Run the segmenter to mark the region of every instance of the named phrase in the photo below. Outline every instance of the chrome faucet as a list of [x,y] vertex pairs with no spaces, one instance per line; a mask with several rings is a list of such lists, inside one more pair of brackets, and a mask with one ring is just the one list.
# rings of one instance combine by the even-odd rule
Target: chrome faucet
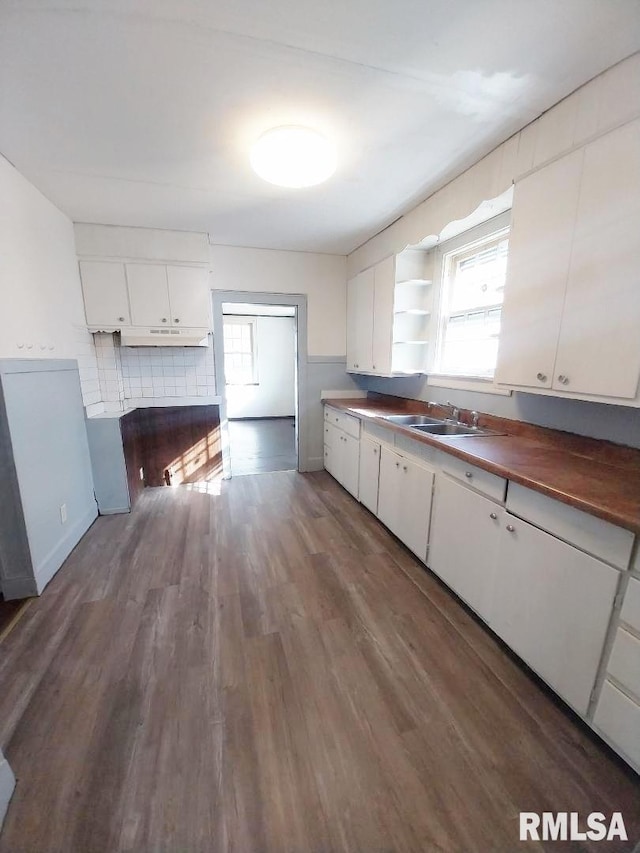
[[444,404],[440,404],[442,408],[449,408],[450,410],[451,420],[458,422],[460,413],[459,408],[455,406],[449,401]]

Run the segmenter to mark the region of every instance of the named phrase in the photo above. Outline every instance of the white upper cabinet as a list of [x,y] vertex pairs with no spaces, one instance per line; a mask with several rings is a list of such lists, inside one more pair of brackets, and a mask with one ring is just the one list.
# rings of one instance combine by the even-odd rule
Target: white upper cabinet
[[640,377],[640,239],[640,119],[607,134],[524,178],[516,185],[496,379],[499,384],[565,396],[640,404],[638,389]]
[[371,372],[373,363],[373,322],[374,300],[374,270],[372,268],[360,273],[353,279],[348,282],[347,295],[347,370],[357,372]]
[[131,310],[132,324],[136,326],[163,327],[161,326],[208,328],[210,323],[208,277],[207,270],[201,267],[168,266],[160,264],[126,264]]
[[167,278],[172,325],[178,324],[188,327],[210,327],[210,295],[208,283],[208,271],[201,267],[167,266]]
[[512,220],[509,241],[509,252],[497,364],[495,375],[496,382],[510,385],[551,388],[565,291],[571,256],[571,247],[582,166],[583,153],[579,151],[558,160],[523,179],[515,186]]
[[640,370],[640,121],[636,121],[604,136],[586,147],[571,259],[559,340],[553,387],[560,390],[609,397],[636,398]]
[[131,324],[125,270],[123,263],[95,261],[80,261],[80,270],[84,299],[87,324],[91,327],[103,327],[107,330]]
[[131,309],[132,323],[136,326],[153,326],[170,325],[170,309],[166,269],[165,265],[157,264],[126,264]]
[[392,372],[392,337],[395,272],[395,263],[392,256],[377,264],[374,268],[374,294],[373,317],[372,354],[372,373],[388,374]]
[[398,255],[391,256],[359,274],[348,282],[347,299],[347,369],[352,372],[361,372],[384,376],[425,372],[427,368],[432,293],[431,280],[425,277],[432,264],[432,256],[419,249],[408,249]]

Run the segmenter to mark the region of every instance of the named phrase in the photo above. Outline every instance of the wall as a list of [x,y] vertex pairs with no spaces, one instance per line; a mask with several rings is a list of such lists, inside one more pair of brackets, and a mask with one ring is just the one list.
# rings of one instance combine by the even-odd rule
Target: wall
[[[498,213],[503,205],[504,193],[515,180],[594,137],[640,114],[640,54],[635,54],[585,85],[504,143],[464,173],[354,252],[348,258],[348,277],[394,252],[432,235],[432,244],[444,232],[457,233],[447,224],[463,219],[476,210],[485,219]],[[509,397],[432,386],[425,377],[386,379],[362,376],[353,378],[361,389],[439,402],[450,401],[456,405],[633,446],[640,447],[640,436],[637,426],[637,411],[625,407],[515,392]]]
[[227,406],[227,417],[234,418],[286,417],[294,415],[295,403],[295,317],[256,317],[256,351],[258,384],[246,386],[226,386]]
[[93,341],[86,328],[72,222],[55,207],[4,158],[0,155],[0,316],[5,320],[0,342],[0,358],[75,358],[79,362],[84,406],[99,406],[100,395]]
[[346,260],[343,256],[220,246],[212,245],[211,250],[211,260],[214,288],[220,290],[303,294],[307,296],[308,318],[308,351],[310,356],[333,356],[344,357],[346,350]]
[[[11,573],[12,565],[8,566],[11,578],[2,578],[3,592],[9,597],[20,597],[41,592],[89,527],[97,515],[78,369],[75,360],[41,359],[0,359],[0,371],[5,425],[0,433],[3,437],[2,453],[10,453],[19,490],[19,501],[28,543],[28,558],[23,561],[27,570],[16,576]],[[0,484],[0,505],[15,507],[15,492],[9,479],[3,478]],[[4,517],[0,532],[12,542],[17,532],[4,529]]]

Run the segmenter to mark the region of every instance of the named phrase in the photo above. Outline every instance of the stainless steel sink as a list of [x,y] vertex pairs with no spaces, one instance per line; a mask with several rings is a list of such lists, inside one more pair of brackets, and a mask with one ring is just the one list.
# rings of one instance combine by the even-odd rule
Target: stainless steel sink
[[413,425],[412,428],[427,434],[454,437],[496,435],[501,434],[494,431],[483,429],[462,424],[441,421],[429,424],[421,424]]
[[426,425],[439,425],[443,423],[443,419],[438,419],[423,415],[411,414],[398,414],[396,415],[383,415],[382,417],[389,422],[400,425],[414,427]]

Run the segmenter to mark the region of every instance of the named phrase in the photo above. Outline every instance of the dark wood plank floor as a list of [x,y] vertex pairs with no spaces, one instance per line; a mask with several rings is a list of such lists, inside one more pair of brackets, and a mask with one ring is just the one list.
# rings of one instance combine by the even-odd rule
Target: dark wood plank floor
[[232,420],[228,422],[232,476],[280,471],[296,470],[298,466],[295,436],[295,422],[293,417],[279,418]]
[[[1,853],[155,851],[176,853],[386,851],[501,851],[550,849],[551,845],[518,842],[518,811],[623,811],[630,837],[638,840],[639,780],[573,720],[463,607],[326,474],[276,473],[225,481],[220,496],[183,488],[146,490],[131,516],[100,517],[40,599],[34,602],[0,647],[0,742],[19,780],[0,838]],[[633,850],[630,843],[561,845],[570,850]]]

